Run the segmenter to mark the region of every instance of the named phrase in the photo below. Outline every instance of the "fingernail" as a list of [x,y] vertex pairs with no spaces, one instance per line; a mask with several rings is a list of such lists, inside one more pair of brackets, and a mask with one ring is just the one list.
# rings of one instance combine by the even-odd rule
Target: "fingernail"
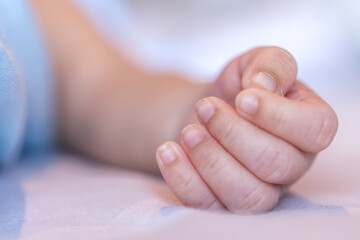
[[269,74],[264,72],[260,72],[255,75],[250,82],[250,85],[255,85],[260,87],[271,92],[276,92],[277,88],[277,83],[273,77]]
[[238,99],[237,100],[236,104],[239,109],[244,112],[250,115],[254,115],[256,112],[258,108],[259,103],[257,98],[253,95],[248,93],[244,96],[242,96]]
[[176,154],[173,149],[169,144],[164,144],[158,148],[158,154],[160,158],[160,159],[164,164],[168,165],[175,161],[176,159]]
[[200,100],[197,104],[196,108],[199,116],[203,122],[207,123],[213,115],[215,111],[215,108],[213,104],[207,100]]
[[203,140],[203,136],[202,132],[198,129],[190,125],[190,126],[185,128],[183,131],[183,138],[184,142],[189,149],[191,149],[195,147],[197,145]]

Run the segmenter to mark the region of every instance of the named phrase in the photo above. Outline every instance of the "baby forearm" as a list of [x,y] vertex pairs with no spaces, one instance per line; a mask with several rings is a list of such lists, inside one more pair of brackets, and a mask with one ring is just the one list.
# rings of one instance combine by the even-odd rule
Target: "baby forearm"
[[197,87],[181,78],[174,76],[155,75],[142,71],[131,64],[108,45],[102,39],[74,7],[66,1],[32,0],[34,8],[45,34],[57,74],[59,135],[61,142],[71,149],[79,151],[99,159],[129,167],[152,171],[158,171],[154,159],[155,147],[164,140],[176,138],[191,107],[201,97],[206,85]]
[[[69,90],[68,94],[74,94],[66,97],[74,102],[63,99],[67,103],[63,106],[62,125],[62,136],[65,143],[74,149],[81,151],[96,158],[128,167],[151,171],[158,171],[154,158],[155,150],[158,144],[168,139],[175,140],[192,107],[201,96],[206,86],[197,86],[182,79],[174,76],[167,76],[151,75],[134,68],[126,70],[110,69],[104,73],[96,76],[102,80],[88,94],[76,95],[81,94],[80,90],[76,92]],[[84,76],[78,76],[78,79],[91,77],[84,73]],[[66,87],[71,88],[71,84]],[[81,98],[79,101],[75,98]]]
[[202,87],[196,88],[191,84],[180,79],[156,76],[132,76],[128,78],[123,76],[113,76],[120,81],[107,80],[97,90],[94,96],[89,98],[87,105],[82,107],[89,111],[84,115],[79,114],[68,126],[66,142],[77,148],[97,158],[122,165],[128,167],[151,171],[158,171],[154,158],[155,149],[159,143],[169,139],[176,140],[185,119],[189,114],[191,108],[197,99],[193,96],[201,96]]

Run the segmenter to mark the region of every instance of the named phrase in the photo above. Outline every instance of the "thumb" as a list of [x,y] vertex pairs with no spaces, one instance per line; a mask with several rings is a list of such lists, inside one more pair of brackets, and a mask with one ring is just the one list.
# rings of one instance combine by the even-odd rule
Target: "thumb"
[[251,50],[234,59],[227,65],[219,76],[214,86],[219,97],[231,104],[233,104],[236,96],[241,90],[252,87],[256,87],[280,94],[285,95],[290,88],[295,83],[297,74],[297,65],[295,60],[291,54],[282,48],[276,47],[260,47]]

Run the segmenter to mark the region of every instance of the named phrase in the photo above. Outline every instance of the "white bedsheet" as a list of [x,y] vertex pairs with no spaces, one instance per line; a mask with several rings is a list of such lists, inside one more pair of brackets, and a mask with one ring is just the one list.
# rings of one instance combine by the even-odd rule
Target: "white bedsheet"
[[197,239],[201,238],[214,239],[360,239],[360,150],[358,142],[360,131],[358,124],[360,122],[359,101],[355,101],[353,105],[342,106],[337,109],[341,123],[337,138],[330,148],[320,154],[312,169],[298,182],[291,189],[274,211],[267,214],[255,216],[236,216],[226,212],[218,213],[202,211],[182,207],[161,178],[142,173],[109,166],[93,161],[62,153],[51,156],[28,159],[15,168],[0,173],[0,239],[170,239]]

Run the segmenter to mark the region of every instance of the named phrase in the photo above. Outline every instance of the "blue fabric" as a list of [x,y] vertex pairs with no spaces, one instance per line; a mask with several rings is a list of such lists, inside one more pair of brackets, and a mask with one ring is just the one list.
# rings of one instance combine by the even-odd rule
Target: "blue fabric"
[[[32,15],[30,7],[26,0],[0,0],[0,30],[2,34],[0,58],[1,56],[0,69],[0,136],[0,162],[8,162],[15,158],[16,154],[20,154],[20,149],[27,153],[37,152],[52,149],[54,136],[53,129],[54,122],[53,115],[53,100],[54,93],[52,88],[51,71],[42,39],[36,24],[35,20]],[[26,90],[22,89],[24,84]],[[25,121],[24,121],[26,111],[27,113]]]
[[7,163],[16,157],[16,153],[19,152],[24,133],[25,119],[25,93],[24,84],[21,79],[15,62],[10,51],[5,44],[4,40],[0,35],[0,162]]

